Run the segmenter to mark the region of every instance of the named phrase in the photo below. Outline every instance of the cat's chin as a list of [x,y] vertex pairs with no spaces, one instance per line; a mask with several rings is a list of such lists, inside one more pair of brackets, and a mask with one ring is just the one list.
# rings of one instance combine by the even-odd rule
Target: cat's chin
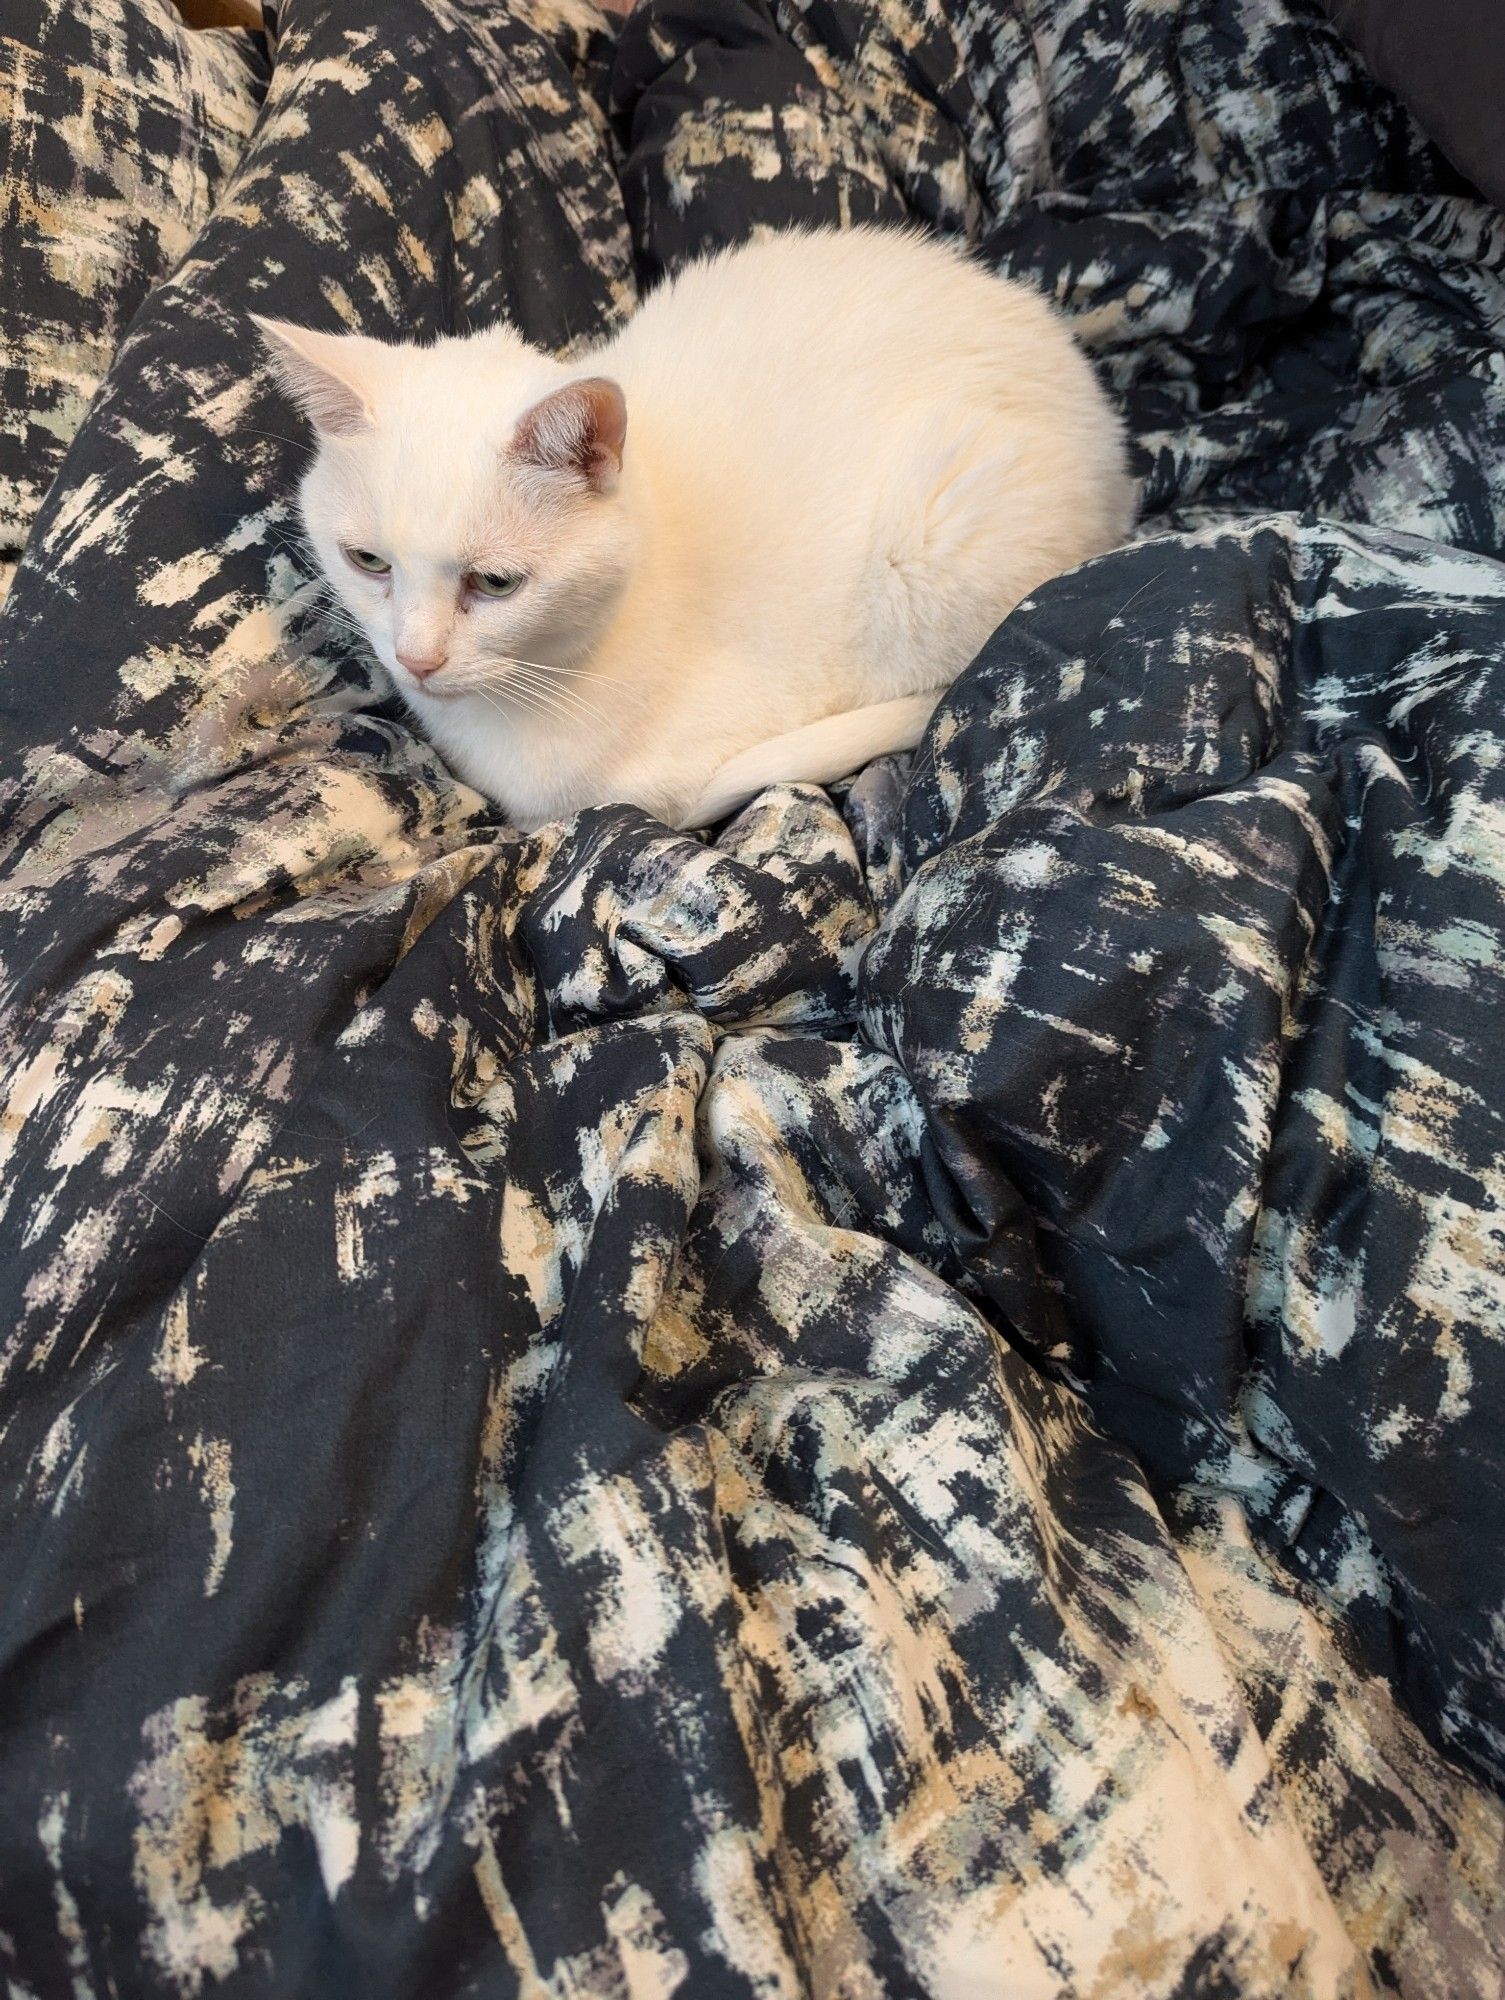
[[400,695],[421,710],[425,703],[453,701],[463,696],[468,690],[462,686],[422,683],[407,675],[397,673],[388,668],[389,677]]

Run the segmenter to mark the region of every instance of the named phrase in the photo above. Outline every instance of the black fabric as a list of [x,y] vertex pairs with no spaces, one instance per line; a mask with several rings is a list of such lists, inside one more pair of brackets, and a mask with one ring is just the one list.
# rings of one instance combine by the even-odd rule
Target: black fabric
[[249,137],[266,84],[268,53],[263,37],[229,29],[193,35],[169,6],[131,0],[98,0],[85,9],[53,0],[8,0],[0,13],[0,399],[0,591],[129,319],[152,286],[165,278],[189,247]]
[[[0,620],[0,1960],[15,1993],[224,1996],[1153,1994],[1496,1996],[1505,1973],[1504,1152],[1495,1029],[1505,994],[1505,235],[1309,5],[1212,0],[665,2],[612,38],[579,4],[288,0],[256,134],[182,265],[145,297],[39,517]],[[915,218],[1048,285],[1126,403],[1148,487],[1145,535],[1023,604],[950,694],[921,749],[837,788],[776,787],[706,843],[613,809],[521,837],[455,781],[360,655],[311,608],[290,500],[308,445],[262,364],[248,310],[412,334],[513,318],[533,339],[571,350],[631,309],[642,279],[761,225]]]
[[1505,208],[1505,15],[1494,0],[1429,0],[1425,7],[1412,0],[1324,0],[1329,13],[1360,54],[1371,73],[1408,105],[1422,127],[1453,163],[1498,207]]

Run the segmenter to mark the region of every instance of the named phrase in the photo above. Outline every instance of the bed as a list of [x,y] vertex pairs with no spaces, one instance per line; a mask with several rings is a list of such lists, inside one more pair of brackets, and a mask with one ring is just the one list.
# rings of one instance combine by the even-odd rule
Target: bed
[[[0,535],[18,560],[0,629],[0,1970],[20,1996],[742,1997],[1499,1995],[1505,1965],[1505,224],[1366,75],[1314,0],[652,0],[619,25],[578,0],[284,0],[257,31],[189,31],[154,0],[6,0],[0,68],[8,116],[0,238]],[[506,314],[533,340],[578,351],[685,258],[761,229],[809,222],[921,224],[1050,293],[1127,411],[1145,503],[1136,538],[1021,605],[942,704],[921,747],[835,787],[776,786],[704,841],[616,807],[522,836],[456,780],[310,595],[290,500],[309,442],[261,357],[248,310],[381,334],[467,330]]]

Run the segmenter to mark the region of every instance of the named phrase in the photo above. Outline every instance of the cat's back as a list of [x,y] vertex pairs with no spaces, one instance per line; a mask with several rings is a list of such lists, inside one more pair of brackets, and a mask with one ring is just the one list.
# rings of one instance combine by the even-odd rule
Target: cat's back
[[992,275],[951,244],[913,231],[862,228],[783,231],[769,234],[691,265],[653,292],[612,345],[630,389],[728,408],[760,397],[766,416],[815,396],[826,404],[920,396],[937,388],[965,397],[974,376],[996,389],[1000,363],[1007,357],[1036,377],[1085,368],[1060,320],[1035,291]]
[[767,514],[790,506],[859,540],[869,525],[856,496],[907,482],[915,452],[943,432],[981,418],[1008,434],[1040,502],[1068,510],[1115,491],[1104,517],[1126,521],[1129,503],[1119,422],[1061,316],[1033,288],[998,277],[946,242],[911,231],[865,228],[775,232],[690,266],[650,295],[602,356],[604,369],[621,377],[636,437],[654,440],[691,504],[711,504],[744,518],[748,532]]
[[601,372],[620,379],[628,411],[625,472],[651,500],[657,547],[675,556],[650,593],[655,604],[689,605],[715,657],[732,651],[756,663],[759,684],[825,682],[827,711],[902,695],[951,676],[1028,589],[1121,538],[1134,509],[1120,421],[1062,320],[1036,291],[994,276],[953,246],[910,232],[864,229],[776,233],[689,267],[652,295],[597,358]]

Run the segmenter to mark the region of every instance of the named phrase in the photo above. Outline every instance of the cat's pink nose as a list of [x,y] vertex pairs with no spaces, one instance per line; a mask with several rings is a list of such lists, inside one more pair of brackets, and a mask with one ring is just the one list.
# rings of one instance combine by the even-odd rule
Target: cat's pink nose
[[439,671],[446,664],[447,654],[424,654],[400,648],[396,649],[396,657],[401,666],[421,682]]

